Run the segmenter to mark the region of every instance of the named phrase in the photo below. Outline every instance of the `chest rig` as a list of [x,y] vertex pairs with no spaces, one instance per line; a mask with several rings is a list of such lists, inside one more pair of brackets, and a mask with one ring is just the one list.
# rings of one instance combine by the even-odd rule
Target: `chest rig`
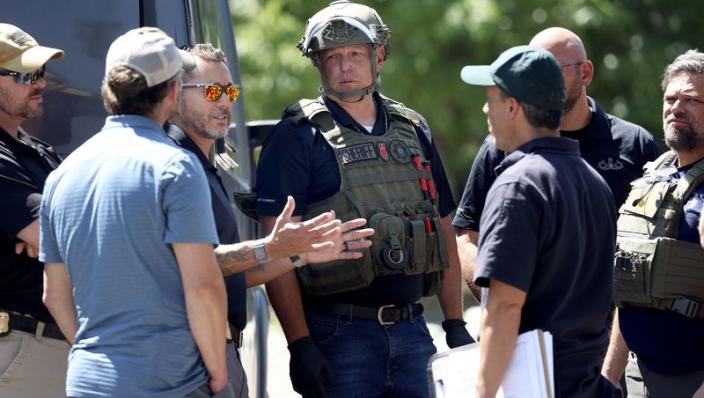
[[632,306],[670,310],[692,318],[704,318],[704,249],[698,244],[676,239],[684,204],[698,186],[704,183],[704,160],[700,160],[680,179],[671,178],[676,158],[675,152],[668,152],[646,165],[644,177],[633,182],[631,191],[620,211],[614,269],[614,301],[619,307]]
[[420,125],[420,115],[402,105],[382,97],[382,105],[386,121],[386,133],[381,136],[373,136],[336,123],[322,100],[302,100],[286,109],[286,113],[294,116],[294,123],[309,122],[316,126],[334,150],[341,178],[340,190],[332,197],[308,206],[304,219],[310,219],[325,211],[335,210],[337,217],[344,222],[359,217],[366,218],[370,227],[375,229],[371,247],[365,250],[362,259],[313,264],[296,269],[302,286],[309,294],[321,296],[365,288],[377,277],[397,274],[424,275],[424,295],[433,295],[438,291],[443,271],[448,267],[447,238],[443,233],[438,212],[429,190],[421,190],[420,180],[430,182],[432,178],[429,168],[423,167],[425,157],[414,127]]

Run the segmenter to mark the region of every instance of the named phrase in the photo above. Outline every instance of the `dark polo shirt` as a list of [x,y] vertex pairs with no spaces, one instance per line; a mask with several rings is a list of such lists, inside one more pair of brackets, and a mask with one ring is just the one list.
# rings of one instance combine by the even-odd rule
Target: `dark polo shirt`
[[19,255],[15,254],[15,245],[18,241],[16,237],[18,233],[38,217],[42,191],[47,175],[58,166],[61,160],[49,145],[24,133],[19,133],[19,142],[14,139],[4,130],[0,129],[0,308],[29,314],[45,322],[54,322],[42,301],[43,283],[43,264],[36,259],[28,257],[25,252]]
[[[231,244],[240,242],[236,221],[230,198],[215,168],[195,143],[177,126],[170,124],[167,130],[169,136],[180,146],[194,153],[200,161],[206,173],[211,194],[213,214],[220,244]],[[242,331],[246,325],[246,283],[244,273],[238,273],[233,275],[225,277],[225,282],[228,299],[228,318],[231,324]]]
[[[273,130],[265,141],[257,171],[256,187],[259,216],[278,216],[286,202],[287,195],[292,195],[296,201],[295,215],[303,215],[308,205],[328,198],[338,192],[341,184],[341,179],[334,152],[323,136],[312,124],[306,122],[296,125],[290,117],[283,119]],[[417,301],[422,295],[424,279],[422,275],[392,275],[376,278],[367,288],[335,295],[329,298],[339,302],[370,306],[378,306],[386,304],[406,305]],[[416,128],[416,132],[425,155],[431,162],[431,171],[439,196],[439,211],[441,216],[446,216],[454,210],[455,204],[442,162],[430,133]],[[366,134],[366,129],[358,124],[343,108],[333,101],[325,98],[325,102],[336,122]],[[380,104],[379,96],[375,92],[374,96],[377,109],[377,118],[370,135],[383,135],[386,131],[384,111]]]
[[[577,140],[581,156],[604,178],[612,192],[616,209],[622,205],[630,190],[630,182],[642,176],[644,164],[657,158],[661,152],[651,134],[639,126],[604,112],[593,99],[589,98],[592,114],[589,124],[582,129],[574,131],[560,131],[561,136]],[[487,137],[474,160],[453,224],[457,228],[479,231],[480,218],[490,186],[496,178],[495,168],[506,155],[497,149],[491,139]]]
[[497,168],[498,176],[488,193],[486,204],[481,217],[479,250],[475,284],[490,288],[490,279],[497,279],[527,293],[521,316],[519,333],[537,329],[547,330],[553,334],[554,349],[556,397],[611,397],[614,387],[600,375],[601,364],[608,342],[606,323],[612,300],[612,269],[616,232],[616,213],[611,192],[602,177],[581,158],[576,141],[559,137],[532,139],[508,155]]

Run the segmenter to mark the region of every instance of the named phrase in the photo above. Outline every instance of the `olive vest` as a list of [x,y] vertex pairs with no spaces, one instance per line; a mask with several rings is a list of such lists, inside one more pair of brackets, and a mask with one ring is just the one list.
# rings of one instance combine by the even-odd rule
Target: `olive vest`
[[704,182],[704,159],[697,162],[681,179],[670,178],[677,158],[675,153],[671,151],[664,154],[654,161],[646,164],[644,177],[633,182],[631,191],[620,211],[618,222],[617,245],[614,270],[614,301],[618,307],[631,306],[671,310],[689,317],[704,318],[704,250],[701,245],[676,239],[684,204],[696,188]]
[[424,154],[413,125],[421,127],[421,117],[415,112],[394,101],[381,97],[387,130],[384,135],[374,136],[337,124],[322,99],[313,100],[305,99],[289,106],[284,116],[293,116],[293,124],[299,124],[306,120],[316,127],[334,150],[341,178],[340,190],[329,198],[308,206],[303,219],[310,219],[325,211],[335,210],[337,217],[344,222],[359,217],[366,218],[370,227],[375,229],[371,247],[365,250],[362,259],[312,264],[297,269],[300,283],[308,294],[322,296],[365,288],[378,276],[401,274],[410,275],[425,274],[424,295],[433,295],[438,291],[443,271],[448,267],[447,239],[440,224],[440,217],[430,193],[421,189],[420,181],[424,179],[429,183],[432,179],[431,171],[423,166]]

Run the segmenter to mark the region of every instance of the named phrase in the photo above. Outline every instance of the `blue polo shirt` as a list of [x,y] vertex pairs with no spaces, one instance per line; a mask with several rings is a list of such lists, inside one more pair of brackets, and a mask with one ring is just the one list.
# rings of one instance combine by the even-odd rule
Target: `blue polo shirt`
[[[328,198],[338,192],[341,184],[341,179],[334,151],[317,128],[307,122],[295,125],[290,116],[282,120],[273,130],[264,143],[257,171],[256,187],[259,216],[278,216],[286,202],[287,195],[292,195],[296,201],[295,215],[303,215],[308,205]],[[406,305],[415,302],[422,297],[424,277],[420,275],[393,275],[376,278],[367,288],[330,296],[334,301],[369,306],[378,306],[386,304]],[[454,210],[455,204],[443,165],[434,142],[429,132],[415,128],[425,155],[431,162],[431,172],[439,195],[439,211],[441,216],[446,216]],[[323,97],[326,105],[337,123],[366,133],[366,129],[358,124],[345,110],[332,100]],[[379,96],[376,92],[374,96],[377,109],[377,117],[371,135],[383,135],[386,131],[385,117]]]
[[208,381],[208,375],[189,325],[180,269],[171,245],[175,243],[218,243],[206,177],[195,155],[177,146],[153,119],[130,115],[108,116],[102,130],[74,151],[47,179],[41,205],[41,262],[66,264],[73,286],[78,328],[69,356],[66,384],[67,395],[73,397],[182,397]]
[[[208,181],[212,203],[212,208],[220,244],[232,244],[240,242],[237,224],[230,197],[216,169],[195,142],[177,126],[170,123],[167,127],[167,134],[180,146],[190,151],[196,156],[204,170]],[[246,284],[244,272],[240,272],[224,278],[227,292],[228,310],[228,321],[240,331],[246,326]]]
[[[574,131],[560,131],[561,136],[577,140],[581,156],[604,178],[612,192],[616,209],[622,205],[630,190],[630,182],[642,176],[644,163],[656,159],[661,152],[651,134],[639,126],[604,112],[593,99],[588,98],[592,111],[591,118],[587,126],[582,129]],[[491,137],[486,137],[474,161],[456,214],[452,223],[457,228],[479,231],[480,219],[488,191],[497,176],[494,169],[506,155],[496,148]]]
[[530,140],[508,155],[497,168],[498,176],[488,193],[486,204],[481,217],[479,249],[475,284],[490,288],[490,279],[499,280],[525,292],[527,296],[522,310],[519,333],[535,329],[550,330],[554,339],[556,397],[611,397],[613,386],[600,375],[601,363],[608,343],[607,324],[612,298],[612,273],[616,231],[616,213],[611,192],[602,177],[581,158],[576,141],[559,137],[546,137]]
[[[631,307],[619,308],[619,325],[623,336],[630,350],[636,353],[640,361],[649,369],[658,373],[674,375],[704,370],[704,319],[698,318],[690,318],[672,311]],[[704,208],[704,185],[700,185],[685,203],[684,208],[679,224],[677,239],[699,244],[700,240],[698,229],[698,224]],[[672,172],[671,178],[676,179],[682,178],[693,165],[689,165],[677,169]]]

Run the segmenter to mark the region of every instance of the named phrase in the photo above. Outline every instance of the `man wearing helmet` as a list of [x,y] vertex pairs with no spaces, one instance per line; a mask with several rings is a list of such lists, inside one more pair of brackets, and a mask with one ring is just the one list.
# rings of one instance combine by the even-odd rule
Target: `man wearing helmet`
[[[423,307],[417,301],[423,296],[437,295],[446,318],[443,324],[448,345],[453,347],[473,342],[463,323],[459,265],[448,215],[455,207],[445,172],[425,119],[420,114],[378,93],[379,75],[388,52],[389,30],[374,9],[347,1],[335,1],[309,19],[299,48],[320,71],[322,96],[314,100],[302,100],[287,107],[282,120],[266,140],[259,163],[256,189],[259,216],[265,233],[270,230],[288,195],[293,195],[297,204],[294,216],[305,219],[321,209],[334,210],[342,221],[364,216],[375,231],[370,249],[363,249],[363,259],[331,262],[296,269],[267,284],[270,300],[284,328],[291,354],[291,378],[294,389],[305,397],[388,396],[423,397],[428,395],[426,368],[429,357],[436,351],[422,315]],[[358,250],[352,241],[348,250]]]

